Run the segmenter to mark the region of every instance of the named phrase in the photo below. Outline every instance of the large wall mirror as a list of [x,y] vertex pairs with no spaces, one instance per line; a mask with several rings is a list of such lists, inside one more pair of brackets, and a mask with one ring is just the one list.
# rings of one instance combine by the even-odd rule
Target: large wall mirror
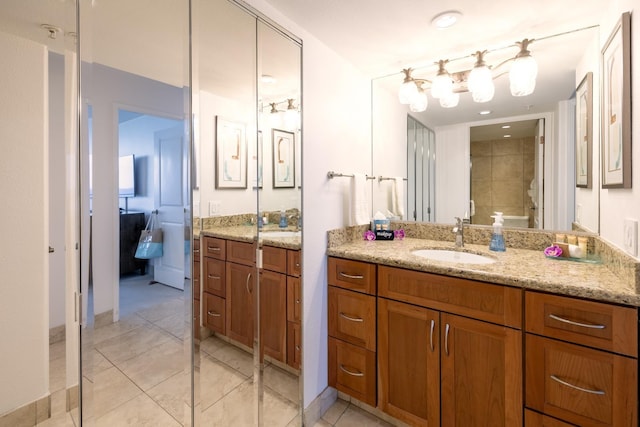
[[[593,72],[593,117],[597,117],[599,77],[598,48],[599,27],[576,28],[560,34],[542,34],[528,47],[538,64],[538,75],[534,94],[515,98],[510,92],[508,71],[509,62],[495,73],[495,96],[490,102],[474,103],[470,92],[459,92],[459,104],[452,108],[444,108],[429,94],[427,111],[417,112],[398,102],[398,90],[404,75],[400,72],[372,80],[373,101],[372,114],[373,174],[377,177],[407,177],[404,219],[448,223],[466,214],[472,224],[490,224],[492,211],[502,211],[510,218],[507,226],[554,229],[574,229],[599,232],[599,167],[598,121],[593,119],[593,157],[591,175],[594,180],[590,188],[575,186],[575,91],[587,72]],[[397,184],[392,180],[378,180],[374,184],[380,190],[372,210],[393,213],[392,186]],[[518,48],[508,39],[503,47],[497,47],[486,54],[485,60],[493,66],[518,54]],[[476,59],[467,52],[454,53],[455,59],[446,64],[449,72],[471,70]],[[411,72],[414,78],[431,79],[437,73],[439,57],[423,66],[418,66]],[[415,133],[416,123],[435,139],[435,147],[424,146],[422,132]]]
[[263,16],[241,4],[225,0],[193,1],[193,75],[194,159],[193,177],[194,223],[199,235],[199,252],[194,252],[194,276],[199,276],[199,286],[194,287],[196,363],[196,418],[201,425],[262,425],[284,426],[301,424],[301,347],[301,271],[300,264],[301,234],[301,141],[299,111],[301,96],[301,42]]

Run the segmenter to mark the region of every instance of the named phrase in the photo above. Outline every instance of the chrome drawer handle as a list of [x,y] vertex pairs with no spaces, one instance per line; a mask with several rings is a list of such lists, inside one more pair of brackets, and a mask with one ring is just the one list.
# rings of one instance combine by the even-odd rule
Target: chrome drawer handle
[[216,276],[209,274],[208,273],[208,278],[218,280],[222,279],[221,278],[220,276]]
[[351,317],[347,315],[342,312],[340,312],[339,315],[344,318],[350,321],[357,322],[363,322],[364,320],[365,319],[359,318]]
[[210,311],[208,311],[207,314],[214,317],[221,317],[221,314]]
[[340,368],[341,370],[349,375],[359,377],[363,377],[364,375],[364,373],[360,372],[354,372],[347,369],[341,363]]
[[340,272],[340,276],[351,279],[363,279],[364,277],[365,276],[359,275],[352,275]]
[[448,341],[449,335],[450,325],[447,322],[445,330],[445,352],[448,357],[449,355]]
[[246,286],[247,293],[251,293],[251,291],[249,289],[249,284],[251,277],[251,273],[249,273],[247,277],[245,286]]
[[549,314],[549,317],[552,319],[569,324],[576,326],[593,329],[603,329],[607,327],[605,325],[593,324],[589,324],[572,321],[558,316],[553,314]]
[[584,392],[592,394],[601,395],[605,395],[605,392],[600,390],[595,390],[587,389],[574,385],[562,380],[554,375],[550,375],[550,378],[559,383],[568,387]]
[[433,353],[434,350],[433,335],[435,323],[435,322],[432,318],[430,328],[430,348]]
[[200,253],[200,250],[198,249],[194,249],[194,253]]
[[214,247],[208,246],[207,250],[208,249],[210,251],[219,251],[222,249],[219,247]]

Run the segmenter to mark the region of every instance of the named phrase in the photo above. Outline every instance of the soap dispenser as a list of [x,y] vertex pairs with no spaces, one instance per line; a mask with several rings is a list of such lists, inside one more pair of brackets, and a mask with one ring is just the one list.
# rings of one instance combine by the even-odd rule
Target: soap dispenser
[[495,215],[491,217],[494,218],[493,231],[489,247],[490,250],[495,251],[504,251],[506,250],[503,233],[503,220],[502,212],[495,212]]
[[280,214],[279,228],[285,228],[288,226],[288,222],[286,217],[286,213],[283,209],[282,211],[281,209]]

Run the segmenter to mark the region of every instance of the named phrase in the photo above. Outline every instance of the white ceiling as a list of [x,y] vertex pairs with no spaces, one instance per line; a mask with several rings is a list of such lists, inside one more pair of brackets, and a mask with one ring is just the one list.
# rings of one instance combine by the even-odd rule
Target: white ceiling
[[[477,110],[487,108],[493,110],[492,118],[545,111],[559,99],[568,99],[575,88],[575,63],[583,53],[585,41],[594,36],[582,32],[546,40],[538,40],[551,35],[599,24],[603,12],[609,5],[608,0],[495,0],[480,2],[476,0],[456,0],[445,3],[420,0],[267,0],[272,5],[371,77],[394,74],[380,83],[395,91],[401,79],[400,70],[405,67],[424,68],[425,75],[432,74],[436,60],[467,57],[474,51],[506,46],[526,38],[538,39],[529,48],[539,64],[539,75],[535,94],[517,99],[508,95],[508,79],[505,75],[496,81],[496,98],[488,104],[467,103],[463,94],[460,106],[452,110],[444,110],[432,101],[427,113],[429,125],[439,125],[478,120]],[[187,51],[187,12],[183,2],[172,0],[91,0],[83,15],[83,58],[178,86],[188,84]],[[206,10],[214,4],[224,7],[225,2],[194,2],[194,22],[200,38],[194,39],[196,65],[200,71],[200,88],[220,92],[222,96],[239,93],[232,81],[254,56],[247,52],[247,43],[254,41],[238,36],[240,26],[233,13],[212,13]],[[0,30],[13,33],[45,43],[57,51],[65,44],[65,36],[50,41],[39,24],[48,23],[74,31],[73,0],[1,0],[0,5]],[[461,21],[451,29],[439,30],[429,25],[432,17],[450,8],[464,13]],[[515,55],[516,48],[488,54],[486,58],[491,65],[497,63],[501,54]],[[469,60],[449,64],[450,72],[470,68]],[[279,59],[263,62],[274,67],[290,62]],[[267,74],[285,75],[287,66]],[[278,58],[274,50],[262,58]],[[273,92],[285,94],[289,89],[283,88]],[[68,46],[74,40],[66,36]]]

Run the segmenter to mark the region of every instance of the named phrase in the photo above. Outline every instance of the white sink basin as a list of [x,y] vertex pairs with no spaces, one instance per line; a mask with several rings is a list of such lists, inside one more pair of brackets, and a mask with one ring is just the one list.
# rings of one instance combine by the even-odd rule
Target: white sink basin
[[465,252],[441,249],[426,249],[422,250],[418,250],[410,252],[414,255],[436,261],[472,264],[490,264],[495,263],[495,259],[486,256]]
[[281,231],[269,231],[259,232],[259,236],[266,238],[283,238],[300,237],[301,235],[301,231],[288,231],[285,230]]

